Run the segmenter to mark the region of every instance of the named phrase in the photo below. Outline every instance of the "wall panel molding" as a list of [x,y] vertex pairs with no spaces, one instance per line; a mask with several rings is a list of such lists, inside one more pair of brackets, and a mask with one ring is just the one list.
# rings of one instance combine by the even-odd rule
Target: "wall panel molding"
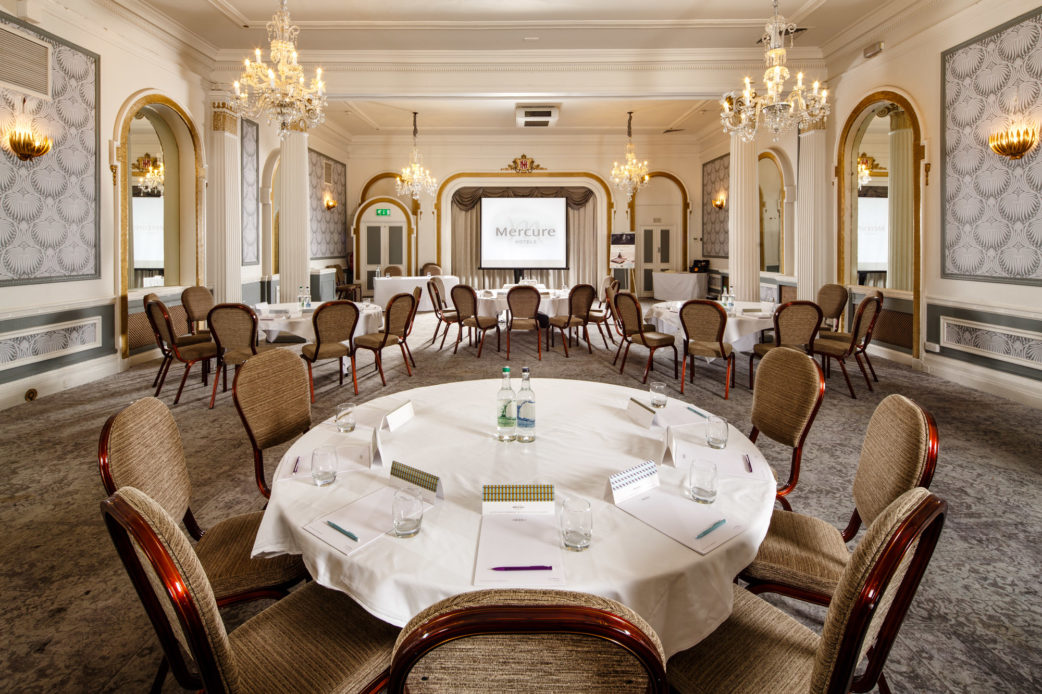
[[[729,239],[728,226],[730,198],[729,184],[730,170],[730,153],[703,163],[702,172],[702,244],[703,256],[709,258],[729,258]],[[721,193],[726,197],[725,207],[719,211],[711,203]]]

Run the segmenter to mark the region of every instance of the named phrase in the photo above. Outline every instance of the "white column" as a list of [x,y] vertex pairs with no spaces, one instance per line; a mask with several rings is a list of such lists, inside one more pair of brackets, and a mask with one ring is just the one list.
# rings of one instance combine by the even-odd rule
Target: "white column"
[[223,102],[213,102],[211,160],[213,167],[210,172],[209,186],[213,202],[213,244],[209,250],[213,255],[214,275],[212,279],[216,302],[241,302],[241,234],[240,148],[238,119]]
[[280,198],[279,212],[280,216],[279,237],[279,273],[280,301],[285,302],[294,302],[298,288],[310,284],[310,235],[308,193],[309,189],[308,172],[308,134],[302,131],[289,131],[282,137],[279,175],[280,187],[278,194]]
[[825,237],[827,224],[826,215],[828,204],[828,184],[826,166],[826,151],[824,121],[819,122],[800,132],[796,218],[795,270],[797,281],[797,299],[815,301],[818,289],[828,278]]
[[914,178],[912,149],[913,145],[913,133],[910,119],[904,111],[897,111],[890,114],[889,151],[890,167],[888,191],[888,213],[889,235],[888,260],[886,287],[911,291],[913,280],[914,249],[913,238],[914,214],[913,196]]
[[759,301],[759,218],[757,160],[754,142],[744,142],[739,135],[732,133],[730,137],[730,167],[728,213],[729,247],[729,275],[731,287],[738,301]]
[[796,217],[797,185],[786,185],[784,189],[785,199],[783,213],[783,262],[781,274],[795,276]]
[[261,231],[261,268],[262,276],[267,277],[273,273],[272,245],[272,215],[271,188],[261,187],[259,191]]

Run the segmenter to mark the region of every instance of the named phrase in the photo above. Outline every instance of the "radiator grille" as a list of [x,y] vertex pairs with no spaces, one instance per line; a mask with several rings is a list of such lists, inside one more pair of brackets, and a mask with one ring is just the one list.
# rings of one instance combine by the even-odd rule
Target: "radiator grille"
[[50,60],[51,46],[47,43],[15,31],[6,26],[0,25],[0,85],[22,92],[47,99],[51,98]]

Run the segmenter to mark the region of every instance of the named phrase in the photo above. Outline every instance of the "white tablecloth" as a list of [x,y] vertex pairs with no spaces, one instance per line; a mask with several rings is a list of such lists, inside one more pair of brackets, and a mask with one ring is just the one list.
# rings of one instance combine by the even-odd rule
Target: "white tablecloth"
[[652,277],[654,298],[662,300],[675,301],[685,301],[691,299],[705,299],[707,294],[708,278],[708,273],[667,272],[653,272]]
[[[329,422],[319,424],[290,447],[276,471],[271,496],[253,548],[255,556],[299,552],[317,583],[347,593],[373,615],[399,627],[433,602],[474,589],[473,573],[481,516],[481,484],[553,482],[558,498],[578,494],[591,500],[594,515],[592,547],[583,553],[563,552],[565,589],[587,592],[618,600],[640,613],[660,635],[668,656],[700,641],[728,617],[732,606],[731,579],[753,559],[767,529],[774,504],[775,483],[766,462],[752,443],[732,427],[727,451],[750,454],[754,472],[746,477],[721,477],[716,508],[730,519],[745,524],[743,532],[702,556],[603,500],[608,476],[658,455],[665,435],[664,428],[643,429],[630,420],[625,411],[630,396],[647,400],[647,391],[578,380],[533,379],[538,406],[537,440],[530,444],[498,442],[494,437],[497,380],[458,382],[404,391],[372,402],[411,399],[416,417],[392,433],[383,432],[381,439],[386,460],[397,460],[441,477],[446,499],[425,514],[421,534],[407,540],[385,535],[348,557],[301,529],[305,524],[385,485],[389,482],[389,463],[371,470],[349,462],[332,487],[318,488],[308,480],[282,478],[298,456],[309,456],[314,447],[345,440]],[[663,415],[675,422],[692,423],[700,435],[703,419],[672,398]],[[664,485],[676,489],[683,472],[664,465],[659,468]]]
[[[762,312],[762,302],[735,302],[736,314],[728,316],[723,337],[724,343],[730,343],[736,352],[751,352],[758,339],[759,331],[773,328],[773,314]],[[679,345],[683,343],[685,335],[679,316],[679,309],[683,302],[674,301],[657,304],[645,311],[645,320],[656,326],[657,331],[675,335]],[[743,309],[756,312],[743,314]]]
[[[309,342],[314,342],[315,337],[312,319],[313,308],[301,312],[296,303],[269,304],[264,315],[257,309],[259,330],[265,333],[266,341],[271,342],[276,339],[279,332],[287,332],[304,338]],[[364,334],[379,331],[382,325],[382,309],[379,305],[361,302],[358,306],[360,310],[359,319],[352,336],[357,337]],[[272,315],[272,311],[285,311],[276,315]]]
[[[426,276],[402,276],[398,277],[373,277],[374,294],[373,301],[381,307],[386,307],[388,301],[395,295],[399,293],[412,293],[417,286],[421,289],[421,296],[418,311],[425,312],[434,311],[427,289],[427,282],[430,278]],[[458,277],[449,275],[440,275],[446,291],[442,297],[445,302],[449,303],[451,290],[459,281]]]
[[[478,300],[477,312],[479,316],[497,316],[508,309],[507,296],[508,290],[485,290],[477,292]],[[569,311],[569,297],[567,291],[556,291],[552,292],[546,292],[541,297],[538,311],[550,317],[561,315],[567,315]]]

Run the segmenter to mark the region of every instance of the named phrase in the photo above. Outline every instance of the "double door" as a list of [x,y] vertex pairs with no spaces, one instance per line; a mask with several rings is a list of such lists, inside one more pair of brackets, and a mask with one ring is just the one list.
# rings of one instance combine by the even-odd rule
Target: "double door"
[[638,226],[636,242],[637,246],[636,253],[637,296],[642,297],[649,297],[653,295],[653,273],[666,271],[671,269],[678,250],[675,243],[673,226]]
[[389,223],[387,224],[366,224],[364,228],[364,247],[361,251],[365,261],[363,269],[365,280],[365,295],[373,294],[373,278],[388,265],[398,265],[402,267],[404,272],[408,274],[406,266],[406,234],[405,225],[400,223]]

